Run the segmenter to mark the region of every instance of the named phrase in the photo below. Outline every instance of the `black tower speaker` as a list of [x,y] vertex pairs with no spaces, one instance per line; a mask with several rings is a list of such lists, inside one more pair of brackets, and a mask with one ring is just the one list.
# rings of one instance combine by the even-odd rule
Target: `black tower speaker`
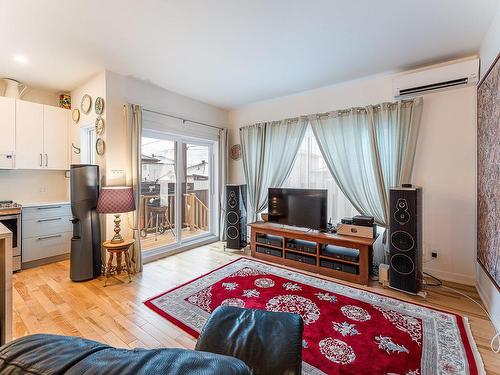
[[421,290],[422,276],[422,188],[404,184],[404,186],[390,189],[390,210],[389,230],[390,266],[389,283],[391,287],[406,292],[416,294]]
[[247,222],[246,195],[246,185],[226,185],[226,216],[225,220],[226,242],[226,248],[233,249],[240,249],[247,246],[247,233],[246,226]]

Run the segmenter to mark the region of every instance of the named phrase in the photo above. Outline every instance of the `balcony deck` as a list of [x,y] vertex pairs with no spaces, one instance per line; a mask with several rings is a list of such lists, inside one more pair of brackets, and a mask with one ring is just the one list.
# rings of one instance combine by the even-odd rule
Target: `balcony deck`
[[[174,243],[176,240],[174,234],[170,230],[166,230],[163,234],[158,234],[155,239],[155,233],[148,233],[146,237],[141,239],[142,251],[145,252],[161,247]],[[184,228],[182,231],[182,238],[184,239],[199,235],[203,233],[207,233],[207,231],[198,229],[191,230],[188,228]]]

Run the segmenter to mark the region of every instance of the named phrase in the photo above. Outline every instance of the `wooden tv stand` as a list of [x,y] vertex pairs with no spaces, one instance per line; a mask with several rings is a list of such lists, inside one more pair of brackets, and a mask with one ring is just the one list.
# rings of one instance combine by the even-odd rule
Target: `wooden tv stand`
[[[371,239],[358,237],[324,233],[316,231],[305,232],[284,227],[279,224],[263,222],[250,223],[251,231],[251,255],[255,258],[312,272],[360,284],[368,285],[369,279],[369,273],[372,266],[372,248],[376,238]],[[349,261],[320,253],[324,245],[334,245],[346,248],[356,249],[360,252],[358,261]],[[302,240],[316,243],[315,253],[311,253],[289,248],[286,243],[291,240]],[[257,241],[258,235],[269,235],[282,237],[281,246],[274,244],[267,244]],[[357,270],[357,273],[350,273],[337,269],[342,267]],[[311,247],[310,252],[315,250]]]

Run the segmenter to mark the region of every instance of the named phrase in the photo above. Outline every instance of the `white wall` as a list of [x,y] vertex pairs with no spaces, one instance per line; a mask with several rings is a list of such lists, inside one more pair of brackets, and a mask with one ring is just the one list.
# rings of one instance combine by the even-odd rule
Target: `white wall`
[[[72,121],[74,120],[70,120],[70,136],[71,159],[71,163],[76,164],[80,163],[80,156],[71,145],[72,143],[77,147],[81,147],[80,140],[80,129],[89,126],[94,126],[97,116],[94,109],[95,98],[100,97],[104,98],[105,104],[103,114],[100,116],[104,119],[105,127],[105,133],[101,136],[106,142],[107,128],[107,118],[106,77],[104,71],[94,76],[77,88],[71,91],[72,105],[72,110],[76,108],[80,110],[80,118],[77,124]],[[92,107],[88,114],[84,114],[81,110],[81,102],[82,98],[85,94],[90,95],[92,99]],[[105,166],[104,157],[96,156],[96,163],[104,170]]]
[[27,87],[28,88],[22,98],[24,100],[52,106],[59,106],[59,97],[58,92],[36,88]]
[[[442,93],[429,94],[424,97],[424,110],[414,169],[414,183],[424,187],[424,251],[428,254],[433,250],[438,250],[438,259],[425,264],[425,269],[445,279],[470,284],[474,284],[475,234],[474,225],[475,213],[475,88],[463,88]],[[386,75],[368,78],[309,91],[294,95],[256,103],[230,112],[231,134],[231,145],[239,142],[238,127],[260,121],[277,120],[298,115],[322,112],[394,100],[392,93],[392,75]],[[243,183],[244,179],[241,161],[232,161],[230,173],[232,183]]]
[[[476,263],[477,275],[476,286],[498,330],[500,330],[500,292],[484,270],[478,263]],[[500,4],[496,14],[496,15],[480,47],[481,71],[481,77],[484,76],[500,51]]]
[[[178,116],[182,118],[214,125],[221,127],[226,127],[228,123],[228,111],[219,108],[172,92],[146,82],[133,78],[107,71],[106,77],[108,128],[107,126],[108,137],[107,165],[108,171],[117,170],[123,170],[128,171],[126,140],[126,131],[123,118],[123,105],[127,103],[138,104],[147,109]],[[108,175],[108,182],[112,184],[112,176]]]
[[415,183],[424,187],[424,246],[428,256],[431,251],[437,250],[438,258],[425,264],[426,271],[442,279],[473,285],[475,280],[476,236],[475,232],[476,206],[476,87],[469,87],[424,96],[424,107],[416,154],[413,178]]
[[67,201],[69,198],[68,194],[69,180],[65,176],[65,171],[33,170],[0,170],[0,200],[12,200],[19,203],[34,203],[56,201]]

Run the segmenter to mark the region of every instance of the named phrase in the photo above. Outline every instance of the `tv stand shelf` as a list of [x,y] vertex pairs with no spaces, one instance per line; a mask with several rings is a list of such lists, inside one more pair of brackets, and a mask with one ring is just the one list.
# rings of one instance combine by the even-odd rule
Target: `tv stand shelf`
[[[360,284],[368,285],[369,279],[369,274],[372,264],[372,248],[376,238],[371,239],[310,231],[306,232],[300,230],[296,231],[278,224],[263,222],[250,223],[251,231],[251,256],[266,261],[288,266]],[[359,250],[359,257],[357,262],[337,258],[326,254],[322,254],[321,249],[327,245],[334,245]],[[291,240],[307,241],[315,243],[316,249],[315,253],[288,248],[286,243]],[[268,244],[256,241],[258,235],[265,235],[282,237],[282,245]],[[347,268],[352,272],[346,272],[341,268]]]

